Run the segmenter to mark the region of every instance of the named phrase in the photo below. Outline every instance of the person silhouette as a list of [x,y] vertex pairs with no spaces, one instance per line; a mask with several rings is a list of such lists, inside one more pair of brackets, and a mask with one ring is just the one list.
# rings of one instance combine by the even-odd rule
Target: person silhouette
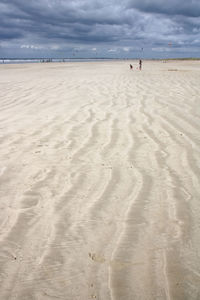
[[141,71],[142,67],[142,60],[140,58],[139,63],[139,68]]

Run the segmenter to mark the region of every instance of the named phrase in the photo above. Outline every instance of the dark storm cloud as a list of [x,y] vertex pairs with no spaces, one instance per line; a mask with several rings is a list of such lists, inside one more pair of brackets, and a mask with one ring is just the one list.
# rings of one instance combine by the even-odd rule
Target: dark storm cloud
[[[32,34],[42,38],[70,40],[79,42],[84,40],[86,43],[92,41],[96,42],[111,41],[116,40],[119,32],[123,34],[122,30],[115,30],[114,26],[123,26],[123,24],[130,24],[130,18],[127,18],[127,14],[125,11],[120,17],[120,7],[113,9],[113,7],[108,5],[106,7],[101,5],[97,2],[90,5],[85,1],[75,1],[71,2],[51,0],[33,1],[14,0],[9,2],[4,0],[5,1],[1,1],[1,11],[0,9],[1,25],[2,29],[7,29],[12,27],[21,32],[20,34],[15,34],[17,39],[19,35],[23,36]],[[9,33],[6,37],[6,30],[4,36],[2,34],[2,38],[11,39],[15,38],[15,35]],[[109,29],[113,27],[114,31]],[[102,26],[101,31],[100,26]]]
[[22,33],[21,33],[16,30],[9,31],[0,29],[0,40],[6,40],[15,39],[23,37]]
[[170,40],[178,48],[182,45],[199,45],[200,35],[200,4],[196,0],[192,0],[190,4],[187,0],[126,0],[122,1],[116,0],[95,0],[91,1],[87,0],[24,0],[0,0],[0,42],[1,47],[20,49],[27,51],[48,48],[57,49],[72,49],[77,45],[83,48],[96,47],[111,47],[110,52],[115,51],[112,46],[125,48],[123,49],[134,49],[134,47],[161,47],[166,46]]
[[152,1],[146,0],[130,0],[129,5],[130,7],[135,8],[143,12],[154,13],[158,13],[170,15],[181,15],[191,17],[199,17],[200,15],[200,1],[198,0],[191,0],[193,1],[186,0],[180,1],[182,0],[150,0]]

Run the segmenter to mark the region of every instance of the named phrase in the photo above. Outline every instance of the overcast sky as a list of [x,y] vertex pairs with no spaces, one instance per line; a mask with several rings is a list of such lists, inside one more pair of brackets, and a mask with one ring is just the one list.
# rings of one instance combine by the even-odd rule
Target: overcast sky
[[40,57],[56,57],[60,58],[65,57],[136,57],[150,58],[169,57],[200,57],[200,0],[87,0],[0,0],[0,57],[17,57],[21,58]]

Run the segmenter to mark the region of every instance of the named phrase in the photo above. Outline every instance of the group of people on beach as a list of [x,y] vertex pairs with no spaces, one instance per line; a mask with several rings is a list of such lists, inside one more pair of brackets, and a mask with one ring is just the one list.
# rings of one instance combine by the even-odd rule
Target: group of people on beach
[[[139,70],[142,70],[142,60],[140,58],[139,63]],[[132,71],[133,67],[132,64],[130,64],[130,68]]]

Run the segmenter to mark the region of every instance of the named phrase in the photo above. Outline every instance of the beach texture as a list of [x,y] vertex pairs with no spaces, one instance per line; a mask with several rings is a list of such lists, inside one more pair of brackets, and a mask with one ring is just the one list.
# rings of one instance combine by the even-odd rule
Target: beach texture
[[[143,61],[143,71],[138,70],[138,62],[120,61],[105,62],[27,64],[21,65],[0,65],[0,256],[0,300],[32,300],[49,299],[78,300],[109,300],[200,299],[200,61],[173,61],[165,63],[158,61]],[[133,70],[129,70],[129,63],[133,64]]]

